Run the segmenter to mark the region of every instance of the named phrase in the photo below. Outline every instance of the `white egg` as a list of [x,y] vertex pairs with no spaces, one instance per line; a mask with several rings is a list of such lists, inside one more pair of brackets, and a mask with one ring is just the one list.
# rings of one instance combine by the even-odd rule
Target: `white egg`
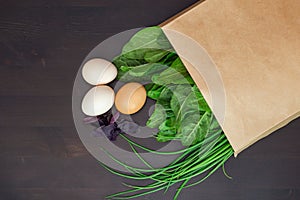
[[106,84],[112,81],[116,78],[117,74],[117,70],[115,66],[110,62],[104,59],[97,58],[89,60],[85,63],[82,69],[82,75],[86,82],[87,82],[92,85]]
[[82,101],[82,110],[86,115],[91,116],[95,116],[103,114],[106,112],[113,106],[114,102],[115,94],[112,88],[108,87],[110,86],[100,85],[102,86],[97,86],[92,88],[87,92]]

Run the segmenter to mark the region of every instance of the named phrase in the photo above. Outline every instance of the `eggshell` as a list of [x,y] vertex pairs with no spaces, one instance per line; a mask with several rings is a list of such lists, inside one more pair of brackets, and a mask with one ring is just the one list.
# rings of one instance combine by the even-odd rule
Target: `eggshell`
[[85,81],[92,85],[106,84],[112,81],[116,78],[117,74],[117,70],[115,66],[110,62],[104,59],[97,58],[89,60],[85,63],[82,69],[82,75]]
[[117,93],[116,96],[115,101],[115,105],[118,111],[119,111],[124,114],[131,114],[135,113],[141,109],[145,103],[146,99],[146,92],[145,88],[141,84],[134,82],[130,83],[128,83],[121,87]]
[[87,92],[82,101],[82,110],[86,115],[91,116],[95,116],[100,115],[106,112],[113,106],[114,102],[115,93],[114,93],[113,89],[108,86],[100,85],[102,86],[97,86],[92,88]]

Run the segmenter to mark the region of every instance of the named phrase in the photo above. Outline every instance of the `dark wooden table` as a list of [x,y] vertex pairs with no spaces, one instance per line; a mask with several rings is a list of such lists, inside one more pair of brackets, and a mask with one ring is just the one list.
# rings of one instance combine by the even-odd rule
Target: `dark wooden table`
[[[38,1],[30,0],[23,1],[14,0],[4,1],[0,0],[0,134],[0,200],[34,200],[45,199],[100,200],[104,199],[105,195],[125,189],[120,183],[125,180],[109,173],[101,167],[82,145],[74,126],[72,116],[71,99],[73,82],[81,62],[93,47],[108,37],[125,30],[137,27],[155,25],[160,23],[183,9],[196,2],[196,0],[179,1],[173,0],[155,1],[137,0],[95,0],[91,1],[83,0],[68,1],[64,0],[42,0]],[[284,199],[300,199],[300,119],[297,119],[284,128],[277,131],[270,136],[257,143],[239,155],[236,159],[232,158],[227,162],[226,167],[233,180],[227,179],[220,170],[201,185],[184,190],[179,199],[189,200],[202,199],[206,200],[227,199],[265,200]],[[162,196],[161,192],[150,195],[140,199],[170,200],[176,188],[172,188],[168,195]]]

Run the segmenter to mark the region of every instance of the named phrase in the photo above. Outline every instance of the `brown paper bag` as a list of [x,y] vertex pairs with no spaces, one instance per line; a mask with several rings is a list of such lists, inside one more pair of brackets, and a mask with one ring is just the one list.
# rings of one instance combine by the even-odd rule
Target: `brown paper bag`
[[[225,95],[225,108],[224,112],[212,107],[211,93],[203,75],[198,72],[202,64],[209,68],[209,64],[205,63],[198,55],[199,62],[193,65],[184,59],[183,61],[220,123],[226,135],[234,150],[236,155],[257,141],[283,126],[300,115],[300,11],[300,0],[228,0],[224,1],[216,0],[208,0],[193,6],[189,9],[165,22],[161,26],[177,52],[185,52],[193,56],[194,50],[183,42],[178,41],[168,30],[175,30],[190,37],[200,44],[211,58],[221,77],[223,83]],[[224,120],[220,119],[223,112]]]

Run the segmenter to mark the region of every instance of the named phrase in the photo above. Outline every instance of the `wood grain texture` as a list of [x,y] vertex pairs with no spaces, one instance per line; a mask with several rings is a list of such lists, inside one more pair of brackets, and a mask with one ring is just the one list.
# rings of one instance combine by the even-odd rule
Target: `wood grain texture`
[[[72,119],[71,99],[73,83],[78,69],[82,61],[91,49],[111,35],[132,28],[159,24],[196,1],[192,0],[182,1],[169,0],[161,1],[131,0],[127,1],[119,0],[77,0],[73,1],[57,0],[23,1],[19,0],[1,1],[0,1],[0,133],[0,199],[9,200],[38,200],[42,199],[103,200],[106,195],[125,189],[121,184],[127,180],[111,174],[104,170],[92,156],[86,151],[77,134]],[[228,180],[220,170],[201,185],[184,190],[179,199],[189,200],[200,199],[210,200],[223,199],[244,199],[248,200],[259,199],[267,200],[280,199],[300,199],[300,153],[299,148],[300,142],[300,120],[298,119],[245,151],[236,159],[230,159],[226,165],[227,172],[233,176],[234,180]],[[170,200],[176,188],[172,188],[168,194],[164,196],[159,192],[139,199]]]

